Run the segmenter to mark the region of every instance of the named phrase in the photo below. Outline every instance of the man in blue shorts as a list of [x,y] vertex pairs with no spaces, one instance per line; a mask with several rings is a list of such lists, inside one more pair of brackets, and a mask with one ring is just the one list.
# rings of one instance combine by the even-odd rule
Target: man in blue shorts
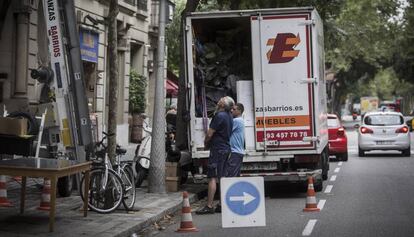
[[[245,145],[244,138],[244,127],[245,127],[243,118],[241,117],[244,111],[244,107],[242,103],[238,103],[234,105],[232,110],[233,122],[232,133],[230,139],[231,153],[226,163],[225,168],[225,177],[239,177],[244,154],[245,154],[244,143]],[[215,207],[215,212],[221,212],[221,205],[219,204]]]
[[226,177],[239,177],[244,154],[245,154],[245,150],[244,127],[245,129],[244,121],[242,115],[244,111],[244,107],[242,103],[237,103],[233,108],[232,112],[233,118],[233,123],[232,134],[230,138],[231,153],[230,157],[227,162],[226,167],[226,173],[227,171]]
[[217,184],[221,177],[225,176],[225,165],[230,153],[230,138],[233,126],[233,118],[231,114],[231,110],[234,105],[234,100],[230,97],[226,96],[226,97],[221,98],[217,104],[217,110],[211,122],[205,138],[204,144],[206,148],[210,147],[210,155],[208,161],[207,177],[209,178],[208,187],[208,198],[206,206],[196,211],[196,214],[212,214],[216,212],[213,206],[214,196],[216,192]]

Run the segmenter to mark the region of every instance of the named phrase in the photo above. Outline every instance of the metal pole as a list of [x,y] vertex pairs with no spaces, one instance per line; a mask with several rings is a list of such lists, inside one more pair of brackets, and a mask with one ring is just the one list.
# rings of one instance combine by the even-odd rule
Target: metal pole
[[84,85],[84,75],[80,49],[79,34],[76,22],[76,18],[74,0],[64,0],[65,18],[65,24],[68,41],[68,49],[67,51],[69,56],[68,61],[70,62],[68,67],[70,72],[69,78],[71,86],[70,90],[71,90],[70,96],[74,106],[73,111],[75,121],[72,123],[74,127],[70,130],[76,130],[77,136],[75,140],[79,143],[74,145],[80,149],[77,149],[78,156],[78,160],[82,161],[89,160],[89,156],[93,149],[91,127],[90,117],[88,105],[88,99],[86,95],[86,89]]
[[149,170],[149,193],[165,193],[165,156],[166,158],[165,149],[165,128],[166,120],[165,122],[164,81],[164,70],[165,48],[165,32],[166,10],[165,0],[159,0],[159,31],[157,53],[157,70],[155,88],[154,112],[153,116],[151,152],[151,164]]

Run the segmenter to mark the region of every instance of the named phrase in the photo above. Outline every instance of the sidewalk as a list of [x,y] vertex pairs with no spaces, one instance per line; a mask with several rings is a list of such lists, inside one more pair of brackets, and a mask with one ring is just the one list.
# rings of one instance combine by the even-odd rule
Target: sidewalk
[[[48,232],[48,212],[36,210],[40,203],[40,199],[41,191],[36,183],[42,183],[42,179],[36,179],[30,178],[27,183],[26,206],[24,215],[19,214],[20,192],[20,184],[13,180],[9,180],[7,184],[8,190],[8,198],[16,207],[0,207],[0,236],[98,236],[102,237],[123,236],[130,236],[148,226],[161,219],[167,214],[173,213],[181,209],[182,201],[182,192],[172,192],[164,194],[153,194],[147,193],[147,187],[137,189],[137,197],[135,205],[135,211],[131,213],[127,213],[123,208],[122,203],[119,209],[112,213],[108,214],[100,214],[89,210],[87,217],[83,217],[83,213],[80,210],[82,203],[80,196],[76,193],[69,197],[64,198],[58,197],[56,205],[55,232],[51,233]],[[185,184],[180,189],[190,192],[190,202],[196,201],[206,190],[206,186],[198,184]]]
[[82,201],[76,190],[72,194],[72,196],[64,198],[58,197],[56,203],[55,232],[51,233],[48,232],[49,212],[36,210],[40,203],[41,191],[38,184],[43,184],[43,179],[28,178],[27,184],[25,208],[24,214],[19,214],[20,196],[20,192],[21,184],[9,178],[7,185],[8,199],[16,206],[12,207],[0,207],[0,236],[77,236],[97,236],[101,237],[124,236],[130,236],[149,226],[155,222],[162,219],[166,214],[173,213],[181,209],[182,203],[182,191],[188,191],[190,195],[189,198],[191,203],[206,195],[207,186],[200,184],[192,184],[190,179],[187,184],[181,186],[180,192],[171,192],[164,194],[154,194],[146,192],[148,189],[145,180],[142,188],[137,189],[137,196],[134,208],[134,212],[128,213],[124,210],[122,204],[115,212],[108,214],[100,214],[89,210],[87,217],[83,217],[83,212],[80,211],[82,205]]

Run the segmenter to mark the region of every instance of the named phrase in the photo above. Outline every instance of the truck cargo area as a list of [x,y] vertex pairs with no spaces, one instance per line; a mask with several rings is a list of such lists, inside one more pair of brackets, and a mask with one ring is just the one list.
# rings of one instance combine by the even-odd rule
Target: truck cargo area
[[220,97],[229,96],[245,106],[243,116],[245,126],[245,153],[241,172],[243,176],[263,176],[266,180],[299,182],[306,181],[306,176],[314,176],[319,190],[322,186],[322,179],[326,179],[329,168],[327,144],[326,92],[324,74],[324,57],[322,21],[314,8],[292,8],[287,10],[281,9],[271,9],[252,11],[232,11],[190,14],[186,19],[186,75],[189,87],[187,108],[190,114],[188,139],[191,156],[196,167],[204,167],[201,172],[205,172],[209,153],[204,146],[204,138]]

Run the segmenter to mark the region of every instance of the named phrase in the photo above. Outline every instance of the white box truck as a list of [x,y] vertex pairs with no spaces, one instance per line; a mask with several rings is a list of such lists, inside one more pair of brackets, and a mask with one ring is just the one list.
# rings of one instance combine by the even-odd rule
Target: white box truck
[[199,173],[205,173],[209,151],[205,149],[203,141],[217,101],[222,96],[228,95],[244,105],[245,137],[246,154],[242,166],[242,176],[264,176],[265,180],[276,181],[305,182],[308,176],[315,177],[315,190],[322,190],[322,180],[327,180],[329,167],[326,93],[324,71],[324,42],[322,21],[314,7],[290,8],[190,13],[186,18],[185,24],[186,92],[186,114],[188,114],[188,154]]

